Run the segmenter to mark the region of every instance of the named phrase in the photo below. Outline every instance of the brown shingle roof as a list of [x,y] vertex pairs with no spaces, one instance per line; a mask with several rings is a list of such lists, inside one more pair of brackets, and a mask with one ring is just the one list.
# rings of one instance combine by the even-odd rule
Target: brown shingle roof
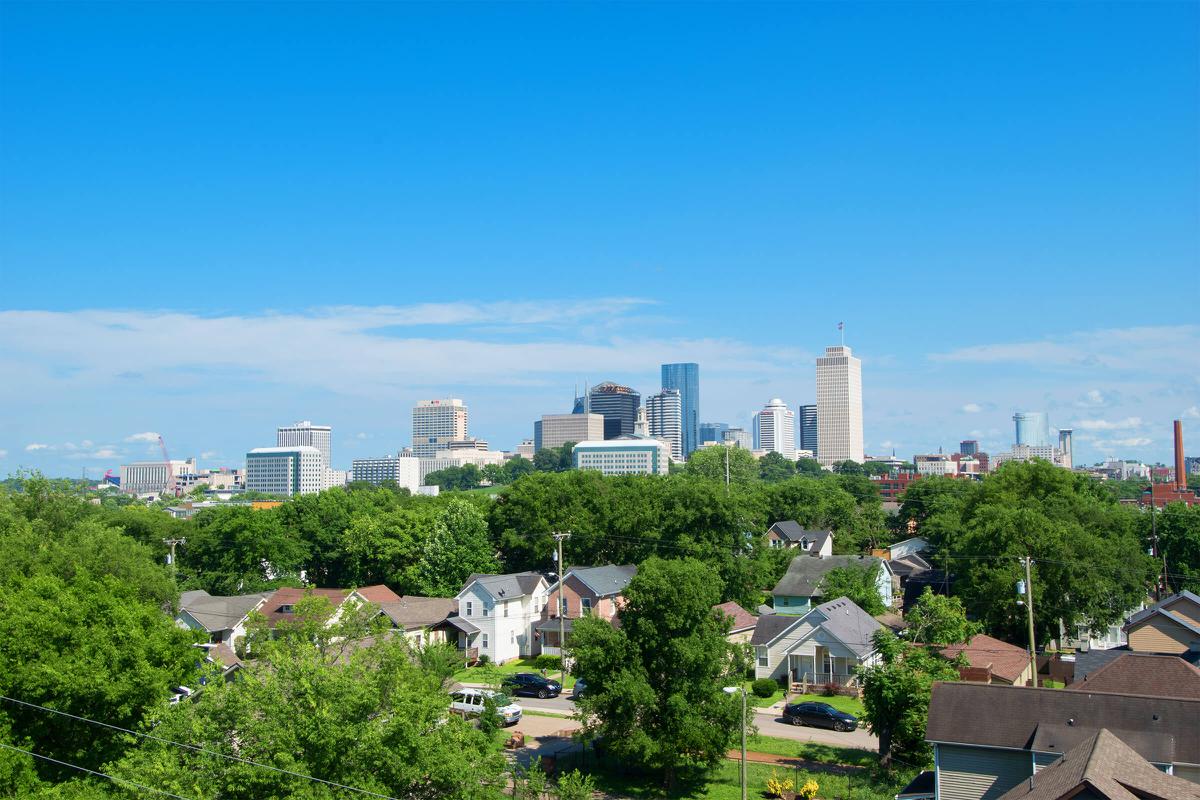
[[357,588],[356,593],[368,601],[374,603],[397,602],[402,598],[385,585],[380,584]]
[[396,626],[409,630],[432,626],[444,622],[455,610],[457,603],[456,599],[416,596],[404,596],[393,602],[382,602],[378,603],[380,609]]
[[1068,689],[1075,690],[1107,693],[1148,695],[1164,697],[1200,699],[1200,670],[1175,655],[1165,655],[1125,652],[1118,657],[1090,673],[1083,679],[1072,684]]
[[982,669],[989,669],[992,675],[1009,684],[1015,683],[1029,666],[1028,651],[1024,649],[984,634],[978,634],[965,644],[953,645],[941,649],[942,655],[949,659],[953,659],[960,653],[964,654],[971,668]]
[[288,588],[279,589],[269,596],[259,610],[264,614],[270,627],[274,627],[281,621],[295,619],[293,611],[283,611],[282,608],[293,606],[309,595],[326,597],[335,608],[341,605],[349,595],[350,590],[340,589]]
[[1200,763],[1200,700],[1112,694],[1041,688],[1037,689],[996,684],[940,682],[933,686],[926,732],[927,741],[1023,750],[1037,749],[1041,752],[1066,752],[1103,728],[1113,731],[1144,758],[1155,763]]
[[1104,798],[1108,800],[1136,800],[1147,796],[1168,800],[1200,800],[1200,785],[1162,772],[1108,730],[1100,729],[1097,733],[1085,739],[1055,762],[1001,796],[1000,800],[1068,800],[1086,789],[1085,796]]
[[742,632],[754,629],[757,623],[758,619],[735,602],[732,601],[714,606],[715,610],[719,611],[731,620],[730,633]]

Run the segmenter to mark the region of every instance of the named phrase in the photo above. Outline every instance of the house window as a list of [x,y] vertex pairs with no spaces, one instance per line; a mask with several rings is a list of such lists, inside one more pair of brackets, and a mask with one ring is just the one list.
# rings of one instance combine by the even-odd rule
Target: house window
[[488,640],[488,633],[481,633],[481,649],[487,650],[489,645]]
[[569,600],[567,597],[563,597],[561,600],[560,612],[561,616],[566,617],[569,613]]
[[515,644],[515,631],[510,631],[510,645]]
[[581,598],[581,615],[586,616],[590,614],[591,608],[591,598]]
[[473,601],[467,600],[465,606],[465,615],[469,617],[473,615]]
[[758,646],[757,648],[758,665],[761,667],[769,667],[768,647],[764,646]]
[[502,603],[503,616],[508,618],[509,614],[509,604],[507,600]]
[[486,603],[482,607],[482,616],[486,618],[490,616],[490,610]]

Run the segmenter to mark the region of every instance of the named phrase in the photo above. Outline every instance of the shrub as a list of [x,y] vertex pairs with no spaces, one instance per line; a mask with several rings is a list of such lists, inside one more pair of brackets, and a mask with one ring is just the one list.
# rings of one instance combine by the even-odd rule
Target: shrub
[[778,689],[778,685],[773,679],[767,678],[763,678],[754,681],[752,685],[752,693],[758,697],[766,699],[772,697]]
[[773,769],[771,774],[766,781],[766,791],[768,795],[776,797],[783,797],[785,793],[792,792],[795,784],[792,779],[785,776],[782,777]]
[[485,667],[489,666],[491,662],[490,657],[486,654],[480,654],[477,662],[479,667]]
[[817,782],[810,778],[796,790],[796,797],[805,800],[813,800],[819,790],[819,786]]
[[538,656],[535,660],[534,665],[537,670],[557,671],[562,669],[562,660],[561,656],[547,655],[543,654]]
[[563,774],[557,781],[557,793],[559,800],[591,800],[595,791],[595,781],[593,776],[581,773],[577,770]]
[[821,691],[822,696],[831,697],[838,695],[838,686],[834,683],[830,682],[823,685]]

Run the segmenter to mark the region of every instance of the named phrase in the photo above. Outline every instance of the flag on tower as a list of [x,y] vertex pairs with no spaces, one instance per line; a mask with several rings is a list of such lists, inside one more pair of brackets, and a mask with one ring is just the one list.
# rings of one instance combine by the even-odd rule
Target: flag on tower
[[839,322],[837,326],[838,330],[841,331],[844,329],[844,322]]

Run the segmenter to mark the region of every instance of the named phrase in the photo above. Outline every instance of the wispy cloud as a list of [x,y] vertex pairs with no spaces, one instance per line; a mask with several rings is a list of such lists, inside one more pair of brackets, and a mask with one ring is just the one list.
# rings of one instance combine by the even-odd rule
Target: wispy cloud
[[208,450],[200,453],[200,458],[205,459],[209,459],[218,457],[220,455],[218,451]]
[[1193,405],[1186,409],[1182,414],[1183,418],[1200,418],[1200,405]]
[[0,449],[0,459],[5,459],[8,455],[8,451],[5,449]]
[[1134,369],[1195,375],[1200,369],[1200,325],[1177,325],[1083,331],[1036,341],[978,345],[930,355],[930,359],[937,362],[993,364],[1019,364],[1042,369],[1060,369],[1064,368],[1129,370]]
[[25,452],[33,452],[50,449],[50,445],[43,443],[30,443],[25,446]]
[[1094,446],[1102,450],[1115,447],[1130,448],[1144,447],[1151,444],[1153,440],[1146,437],[1127,437],[1129,438],[1106,439],[1101,439],[1095,440]]
[[147,442],[154,443],[158,441],[160,435],[156,432],[143,432],[139,433],[133,434],[123,440],[128,443],[139,442]]
[[1139,428],[1143,426],[1143,420],[1139,417],[1133,416],[1122,419],[1113,421],[1101,419],[1085,419],[1079,420],[1074,423],[1075,428],[1084,430],[1093,431],[1123,430],[1130,429]]
[[966,404],[961,407],[961,411],[965,413],[972,413],[972,414],[981,412],[983,410],[981,405],[972,402]]

